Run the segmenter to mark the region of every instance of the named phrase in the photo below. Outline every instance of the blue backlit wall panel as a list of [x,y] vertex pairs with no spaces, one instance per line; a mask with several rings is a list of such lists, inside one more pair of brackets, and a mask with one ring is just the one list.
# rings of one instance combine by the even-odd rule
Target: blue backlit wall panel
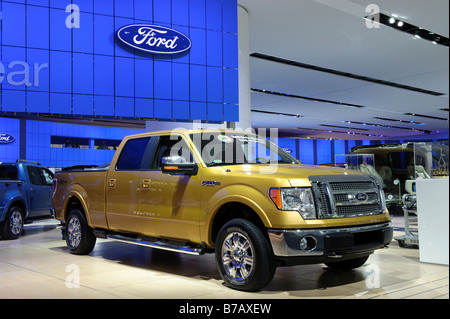
[[20,120],[16,119],[2,118],[0,116],[0,133],[5,133],[10,135],[14,137],[14,142],[7,144],[0,144],[0,162],[16,161],[20,156]]
[[[52,167],[63,167],[86,164],[101,165],[110,162],[115,152],[114,150],[95,149],[94,147],[86,148],[65,148],[52,146],[51,141],[53,136],[66,136],[69,140],[77,138],[88,139],[92,140],[96,139],[121,140],[128,135],[141,133],[145,130],[103,127],[58,123],[26,120],[25,123],[26,140],[23,152],[28,160],[36,161],[45,166]],[[20,120],[14,119],[0,118],[0,132],[6,131],[17,139],[12,144],[0,144],[0,161],[16,161],[20,156],[20,139],[19,124]]]
[[[197,120],[217,122],[238,120],[238,41],[237,0],[80,0],[67,2],[56,0],[0,0],[2,23],[0,35],[0,47],[1,111],[27,113],[52,113],[67,116],[87,117],[100,116],[131,118],[151,118],[182,121]],[[164,26],[183,32],[193,43],[189,52],[173,56],[162,56],[139,53],[129,49],[115,39],[115,33],[120,27],[134,23],[144,23]],[[67,6],[72,3],[79,8],[79,16]]]

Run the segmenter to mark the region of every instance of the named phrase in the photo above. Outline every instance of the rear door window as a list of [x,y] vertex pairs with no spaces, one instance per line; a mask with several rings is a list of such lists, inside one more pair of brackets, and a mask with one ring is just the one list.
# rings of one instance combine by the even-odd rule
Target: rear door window
[[116,166],[116,170],[141,170],[141,163],[143,162],[144,156],[146,152],[150,137],[144,138],[132,139],[127,142],[122,150]]

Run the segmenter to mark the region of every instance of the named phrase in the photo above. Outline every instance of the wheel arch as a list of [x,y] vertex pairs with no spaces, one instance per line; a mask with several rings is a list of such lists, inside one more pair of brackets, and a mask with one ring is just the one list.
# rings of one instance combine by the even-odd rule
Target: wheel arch
[[209,237],[209,241],[214,244],[215,244],[218,235],[221,228],[228,222],[233,219],[240,218],[247,220],[251,222],[260,229],[263,234],[267,236],[267,229],[262,219],[253,208],[246,204],[238,201],[232,201],[226,203],[219,207],[214,215],[210,226]]
[[82,197],[80,197],[77,193],[73,193],[68,196],[67,196],[64,207],[64,221],[67,221],[68,214],[74,209],[79,209],[81,213],[85,216],[88,222],[88,224],[90,224],[90,220],[88,214],[86,213],[87,211],[86,205]]
[[11,207],[16,206],[18,206],[22,211],[24,215],[23,217],[25,221],[26,218],[27,220],[28,214],[27,206],[24,199],[20,197],[15,197],[11,199],[5,207],[2,214],[0,216],[0,222],[4,221],[5,218],[7,214]]

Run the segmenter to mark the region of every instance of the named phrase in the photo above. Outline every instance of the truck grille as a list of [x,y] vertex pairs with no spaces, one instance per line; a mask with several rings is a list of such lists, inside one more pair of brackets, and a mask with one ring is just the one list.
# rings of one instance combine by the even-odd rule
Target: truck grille
[[353,217],[374,215],[384,213],[382,200],[383,200],[381,187],[377,183],[377,182],[368,175],[331,175],[327,176],[309,176],[314,192],[319,219]]

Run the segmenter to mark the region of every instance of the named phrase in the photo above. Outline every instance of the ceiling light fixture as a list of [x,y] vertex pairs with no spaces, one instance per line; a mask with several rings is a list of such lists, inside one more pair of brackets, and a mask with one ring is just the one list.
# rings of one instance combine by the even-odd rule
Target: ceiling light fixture
[[[349,130],[354,130],[365,131],[369,131],[369,129],[363,129],[351,127],[340,126],[336,125],[320,124],[320,126],[327,127],[335,128],[339,128]],[[352,123],[350,122],[345,122],[350,124]]]
[[405,120],[395,119],[386,118],[378,117],[374,117],[374,119],[386,121],[390,121],[403,123],[415,125],[424,125],[427,123],[419,122],[409,121]]
[[303,116],[299,114],[282,113],[278,112],[267,111],[261,110],[252,110],[252,112],[259,113],[270,114],[272,115],[285,116],[299,118]]
[[366,106],[354,104],[330,100],[320,99],[292,94],[283,93],[279,92],[269,91],[261,89],[251,88],[251,91],[261,93],[274,95],[300,99],[307,100],[315,102],[327,103],[334,104],[342,106],[348,106],[358,108],[362,108]]
[[381,135],[370,133],[364,133],[345,131],[327,130],[317,129],[307,128],[297,127],[296,129],[300,130],[311,131],[315,131],[327,133],[333,133],[349,135],[354,135],[372,137],[389,137],[385,135]]
[[[363,126],[369,125],[373,127],[378,127],[392,129],[399,129],[413,131],[420,133],[428,134],[432,132],[433,131],[419,129],[415,128],[411,128],[396,126],[381,124],[369,123],[353,121],[343,121],[344,123],[360,125],[365,125]],[[354,127],[350,129],[354,129],[358,130],[359,129]]]
[[[400,20],[397,18],[392,17],[383,13],[378,14],[379,19],[379,23],[386,26],[390,27],[409,34],[413,36],[414,38],[427,40],[435,44],[439,44],[444,46],[449,47],[449,39],[446,37],[425,29]],[[369,15],[364,18],[369,19]]]
[[295,61],[273,56],[255,52],[249,55],[251,57],[273,62],[281,63],[287,65],[330,74],[336,75],[368,82],[397,88],[430,95],[437,96],[447,95],[441,92],[432,91],[416,87],[409,86],[402,84],[369,77],[360,75],[338,70],[326,68],[318,66]]
[[406,115],[420,117],[434,119],[438,120],[449,121],[449,119],[448,118],[444,118],[440,117],[427,115],[412,113],[404,113],[404,115]]

